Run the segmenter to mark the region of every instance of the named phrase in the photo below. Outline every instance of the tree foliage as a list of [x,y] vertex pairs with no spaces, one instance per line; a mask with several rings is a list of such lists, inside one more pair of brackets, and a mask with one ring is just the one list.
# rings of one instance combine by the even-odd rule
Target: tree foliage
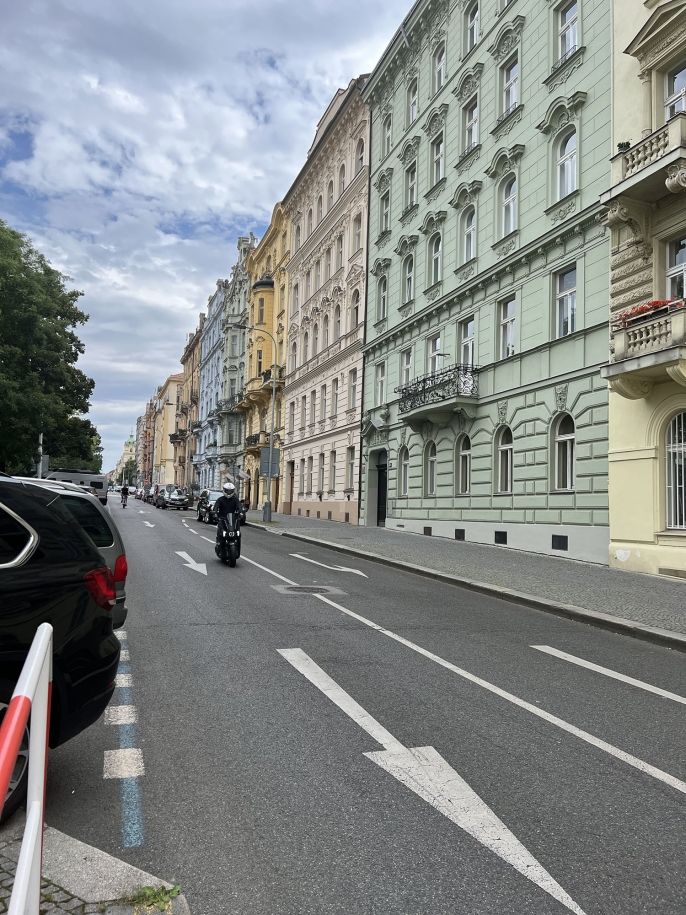
[[88,316],[76,306],[81,292],[67,289],[66,278],[51,266],[26,237],[13,230],[0,220],[0,402],[2,406],[2,430],[0,434],[0,469],[25,472],[31,469],[36,456],[39,431],[45,431],[44,451],[49,454],[51,445],[61,454],[87,459],[96,459],[99,445],[92,437],[98,433],[89,421],[79,419],[76,414],[87,413],[94,382],[75,366],[85,348],[73,329],[86,322]]

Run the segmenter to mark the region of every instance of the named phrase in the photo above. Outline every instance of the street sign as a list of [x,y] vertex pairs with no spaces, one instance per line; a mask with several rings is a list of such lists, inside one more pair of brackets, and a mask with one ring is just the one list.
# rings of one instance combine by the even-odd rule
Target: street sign
[[[260,476],[265,477],[269,475],[269,447],[263,447],[260,452]],[[271,478],[279,478],[280,449],[276,447],[272,449],[272,465]]]

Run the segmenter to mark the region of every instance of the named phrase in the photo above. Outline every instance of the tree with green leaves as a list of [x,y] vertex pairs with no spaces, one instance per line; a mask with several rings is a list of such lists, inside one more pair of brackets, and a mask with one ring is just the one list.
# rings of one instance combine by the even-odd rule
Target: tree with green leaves
[[97,462],[99,443],[95,426],[78,416],[87,412],[94,384],[75,364],[85,348],[73,329],[86,322],[88,316],[76,306],[81,293],[67,288],[67,278],[52,267],[41,253],[35,249],[27,237],[15,231],[0,220],[0,394],[2,433],[0,437],[0,470],[12,472],[29,472],[34,469],[39,433],[45,432],[44,451],[54,459]]

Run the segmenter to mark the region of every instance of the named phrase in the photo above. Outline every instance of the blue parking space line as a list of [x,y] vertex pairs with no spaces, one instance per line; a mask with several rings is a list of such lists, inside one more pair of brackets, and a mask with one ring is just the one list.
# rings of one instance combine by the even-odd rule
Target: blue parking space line
[[122,811],[122,843],[124,848],[137,848],[144,845],[144,837],[142,803],[139,778],[125,778],[120,781],[120,796]]
[[117,687],[115,690],[114,697],[116,700],[116,704],[121,705],[133,705],[133,695],[130,687]]
[[119,726],[119,741],[121,749],[131,749],[137,747],[137,738],[135,725],[131,724]]

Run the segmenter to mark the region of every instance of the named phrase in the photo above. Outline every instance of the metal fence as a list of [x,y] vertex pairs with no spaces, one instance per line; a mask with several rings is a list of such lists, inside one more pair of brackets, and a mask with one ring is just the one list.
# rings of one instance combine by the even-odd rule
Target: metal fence
[[461,397],[476,398],[478,394],[478,366],[456,364],[436,372],[430,373],[420,377],[408,384],[397,387],[394,391],[400,395],[399,410],[401,414],[427,405]]

